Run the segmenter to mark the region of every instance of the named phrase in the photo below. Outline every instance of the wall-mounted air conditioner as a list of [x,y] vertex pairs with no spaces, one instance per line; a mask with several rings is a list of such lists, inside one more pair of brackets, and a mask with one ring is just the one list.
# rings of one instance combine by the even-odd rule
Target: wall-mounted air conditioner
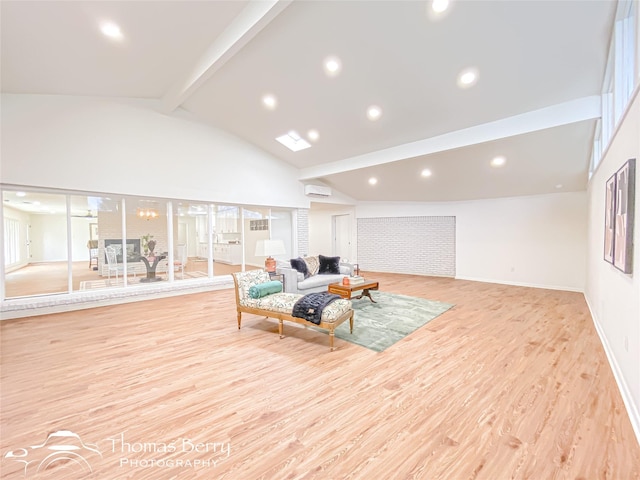
[[326,197],[331,196],[332,192],[330,187],[315,185],[305,185],[305,194],[308,195],[321,196]]

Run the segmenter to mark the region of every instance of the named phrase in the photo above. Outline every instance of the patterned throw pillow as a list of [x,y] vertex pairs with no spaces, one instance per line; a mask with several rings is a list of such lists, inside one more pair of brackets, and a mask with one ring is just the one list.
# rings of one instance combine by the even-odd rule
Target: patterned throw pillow
[[318,273],[319,269],[319,259],[316,255],[312,257],[304,257],[303,259],[307,265],[307,269],[309,273],[310,276],[315,275]]

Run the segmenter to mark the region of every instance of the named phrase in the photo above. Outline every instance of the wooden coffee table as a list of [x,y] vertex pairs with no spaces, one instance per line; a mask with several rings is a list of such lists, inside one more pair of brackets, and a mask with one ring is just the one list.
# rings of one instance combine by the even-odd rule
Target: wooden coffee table
[[366,295],[373,303],[378,303],[371,297],[370,290],[378,290],[379,284],[377,281],[365,280],[366,282],[355,285],[344,285],[341,283],[333,283],[328,286],[328,293],[331,293],[339,295],[345,299],[352,299],[351,295],[354,292],[363,291],[359,296],[352,298],[354,299],[359,299]]

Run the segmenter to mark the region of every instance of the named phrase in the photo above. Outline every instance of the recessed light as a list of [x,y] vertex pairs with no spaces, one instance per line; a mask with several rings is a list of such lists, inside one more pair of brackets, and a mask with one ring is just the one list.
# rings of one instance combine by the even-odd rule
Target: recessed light
[[324,68],[327,75],[332,76],[336,76],[340,73],[342,66],[341,62],[339,58],[335,56],[330,56],[325,59],[324,64]]
[[319,139],[319,133],[317,130],[313,129],[312,129],[307,132],[307,136],[309,139],[310,140],[315,142],[316,141]]
[[491,161],[491,166],[496,167],[503,166],[506,162],[506,158],[503,156],[495,156]]
[[286,134],[276,138],[277,141],[284,145],[291,150],[295,152],[308,148],[311,146],[307,141],[301,138],[299,134],[296,131],[292,130]]
[[367,116],[370,120],[374,121],[378,120],[381,116],[382,114],[382,110],[379,106],[375,105],[371,105],[367,110]]
[[372,185],[376,185],[378,181],[377,178],[373,177],[371,177],[368,181],[369,184]]
[[275,109],[277,105],[277,100],[275,96],[271,94],[267,94],[262,97],[262,101],[265,107],[271,110]]
[[429,19],[433,21],[439,21],[446,17],[449,13],[451,9],[451,0],[432,0],[427,3],[426,12]]
[[557,189],[559,189],[563,188],[563,185],[562,184],[558,184],[554,187]]
[[431,9],[436,13],[438,14],[442,13],[448,9],[449,5],[449,0],[433,0],[431,5]]
[[458,76],[457,83],[460,88],[468,88],[476,84],[478,79],[478,73],[477,69],[473,68],[467,68],[461,72]]
[[106,22],[101,25],[100,29],[104,35],[112,39],[119,40],[123,38],[123,35],[120,28],[117,24],[110,22]]
[[423,169],[421,172],[421,176],[424,177],[429,177],[433,174],[432,173],[430,169]]
[[19,192],[16,192],[16,196],[19,197],[25,197],[26,195],[26,193],[21,191],[17,191]]

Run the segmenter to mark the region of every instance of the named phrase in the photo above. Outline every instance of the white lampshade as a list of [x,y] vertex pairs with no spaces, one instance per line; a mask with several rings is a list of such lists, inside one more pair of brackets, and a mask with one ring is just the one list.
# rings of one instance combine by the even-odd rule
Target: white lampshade
[[266,240],[258,240],[256,244],[255,256],[270,257],[274,255],[282,255],[286,253],[285,247],[283,241],[278,239],[268,239]]

